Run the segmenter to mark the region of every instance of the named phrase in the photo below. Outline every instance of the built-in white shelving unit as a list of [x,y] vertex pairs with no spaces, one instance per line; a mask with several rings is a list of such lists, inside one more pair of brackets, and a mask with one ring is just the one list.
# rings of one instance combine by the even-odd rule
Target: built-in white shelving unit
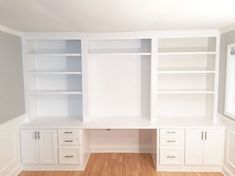
[[158,69],[156,74],[158,75],[157,87],[158,117],[160,119],[166,118],[173,119],[187,119],[196,118],[199,120],[213,120],[216,111],[214,102],[216,99],[217,93],[216,88],[217,80],[216,75],[218,70],[216,70],[217,61],[216,52],[216,37],[185,37],[183,38],[160,38],[158,42]]
[[195,34],[193,35],[170,35],[165,37],[160,35],[131,36],[114,37],[103,35],[95,35],[91,38],[87,37],[80,39],[70,37],[66,39],[62,37],[51,38],[42,37],[43,39],[33,37],[25,39],[25,50],[24,54],[25,61],[26,95],[28,110],[32,116],[59,117],[69,116],[76,117],[84,121],[110,121],[119,119],[121,121],[135,121],[144,120],[151,121],[165,119],[189,119],[197,117],[200,120],[214,120],[216,111],[218,71],[218,38],[217,34]]
[[25,67],[25,76],[27,85],[26,89],[27,93],[28,110],[30,115],[34,117],[43,117],[47,118],[54,117],[75,117],[82,121],[82,74],[81,45],[81,41],[76,39],[71,39],[67,40],[63,39],[55,39],[51,40],[41,39],[29,39],[25,41],[25,61],[24,59]]

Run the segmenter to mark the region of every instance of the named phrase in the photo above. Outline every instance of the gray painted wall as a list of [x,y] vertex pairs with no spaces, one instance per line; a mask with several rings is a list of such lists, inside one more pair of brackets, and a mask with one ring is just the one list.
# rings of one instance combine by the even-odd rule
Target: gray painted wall
[[224,109],[225,91],[226,73],[226,65],[227,49],[227,45],[233,43],[235,43],[235,31],[230,31],[232,32],[225,33],[221,35],[220,52],[220,63],[219,82],[219,87],[218,104],[218,111],[219,113],[224,115]]
[[1,124],[24,113],[25,113],[24,92],[22,59],[21,38],[17,36],[1,32],[0,33],[0,124]]

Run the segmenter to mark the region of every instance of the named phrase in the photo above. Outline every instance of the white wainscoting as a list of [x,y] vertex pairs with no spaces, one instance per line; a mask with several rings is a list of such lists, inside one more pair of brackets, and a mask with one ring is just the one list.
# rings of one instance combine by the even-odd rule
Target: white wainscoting
[[235,130],[233,129],[229,129],[227,130],[226,139],[226,144],[225,157],[224,172],[225,174],[223,175],[234,176],[235,174]]
[[15,118],[1,125],[0,126],[0,149],[1,147],[0,154],[0,176],[17,176],[18,174],[21,170],[20,153],[19,138],[19,131],[18,126],[19,128],[20,123],[24,121],[25,117],[26,116],[22,115],[20,116]]

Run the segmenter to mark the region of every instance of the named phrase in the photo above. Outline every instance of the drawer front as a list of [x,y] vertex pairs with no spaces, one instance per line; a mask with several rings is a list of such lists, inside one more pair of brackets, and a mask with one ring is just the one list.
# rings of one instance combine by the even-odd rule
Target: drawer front
[[63,147],[62,149],[60,146],[59,151],[59,164],[80,164],[80,152],[79,148],[67,148]]
[[66,137],[60,136],[59,135],[58,140],[59,145],[64,146],[71,146],[69,145],[73,146],[76,145],[80,145],[80,142],[79,137],[68,137],[64,136]]
[[164,137],[160,137],[160,145],[167,146],[179,146],[183,145],[183,138],[181,137],[172,137],[166,138]]
[[170,136],[176,136],[183,137],[184,135],[184,129],[172,129],[168,128],[170,129],[160,129],[160,136],[167,136],[165,137]]
[[165,148],[161,147],[160,150],[160,165],[182,165],[183,163],[183,155],[182,155],[183,153],[182,148],[177,148],[171,147],[173,148],[168,147],[170,148]]
[[80,134],[80,130],[74,129],[59,129],[58,132],[59,135],[67,135],[65,136],[74,135],[79,135]]

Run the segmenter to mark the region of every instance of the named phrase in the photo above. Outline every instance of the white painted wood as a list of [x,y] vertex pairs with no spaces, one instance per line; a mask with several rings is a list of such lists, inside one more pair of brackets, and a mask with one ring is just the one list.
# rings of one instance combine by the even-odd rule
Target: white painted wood
[[204,157],[203,162],[204,160],[204,165],[222,165],[223,160],[224,138],[224,130],[206,130],[204,133]]
[[39,164],[57,164],[57,131],[55,130],[40,130],[38,134],[38,148],[39,160]]
[[235,44],[231,44],[227,46],[227,58],[226,77],[225,96],[224,113],[230,117],[234,119],[235,119],[235,107],[234,109],[235,103],[235,95],[233,89],[234,91],[234,84],[235,76],[234,78],[235,69],[234,71],[235,59],[235,55],[233,55],[231,54],[232,50],[235,46]]
[[231,167],[235,170],[235,160],[234,158],[235,154],[234,150],[235,142],[235,132],[233,130],[229,129],[227,132],[226,137],[227,135],[226,147],[226,151],[225,155],[226,161],[229,165]]
[[56,164],[57,162],[57,143],[56,130],[52,130],[46,129],[44,130],[35,129],[31,130],[22,130],[20,131],[21,143],[21,150],[22,160],[23,164]]
[[212,129],[200,129],[196,130],[186,130],[185,149],[185,164],[188,165],[194,165],[217,166],[221,166],[223,161],[224,138],[224,130]]
[[35,130],[21,130],[20,135],[21,148],[21,152],[22,160],[23,164],[38,164],[39,162],[39,155],[38,142],[37,135]]
[[3,32],[18,36],[21,36],[22,38],[23,34],[22,32],[21,32],[8,27],[9,26],[1,25],[0,26],[0,31]]
[[63,146],[69,146],[73,145],[71,146],[76,145],[74,146],[80,145],[80,141],[79,137],[71,137],[63,136],[59,136],[58,139],[58,145]]
[[185,165],[203,165],[203,146],[204,132],[201,130],[186,130],[185,141]]
[[183,163],[183,151],[181,147],[160,147],[160,165],[182,165]]
[[21,164],[22,163],[20,157],[20,141],[19,128],[20,124],[24,121],[25,117],[24,113],[23,115],[17,117],[5,123],[0,125],[0,144],[1,148],[0,153],[0,175],[7,176],[13,176],[17,175],[22,171]]
[[69,147],[59,147],[59,163],[62,164],[81,164],[80,151],[80,149],[79,148]]

